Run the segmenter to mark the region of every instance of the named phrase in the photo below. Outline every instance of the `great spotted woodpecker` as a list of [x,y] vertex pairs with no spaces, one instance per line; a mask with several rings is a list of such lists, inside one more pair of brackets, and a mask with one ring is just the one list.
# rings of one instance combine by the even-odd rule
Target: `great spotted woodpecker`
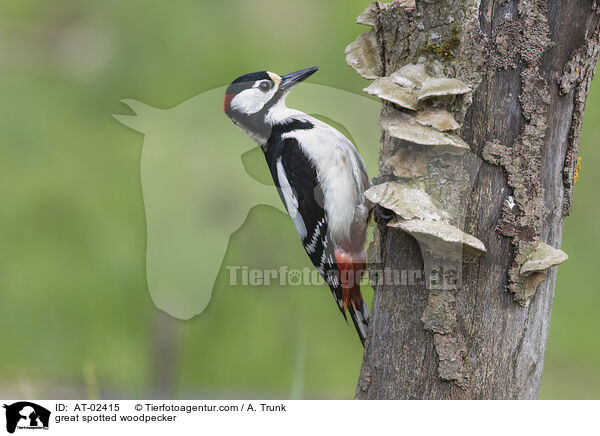
[[234,80],[227,88],[224,103],[224,110],[234,123],[251,137],[261,146],[277,189],[308,255],[328,284],[344,317],[348,311],[364,347],[369,317],[369,313],[360,291],[360,280],[365,268],[366,256],[365,252],[366,232],[371,213],[371,205],[362,193],[370,186],[365,165],[352,143],[336,129],[300,111],[286,108],[285,98],[293,87],[317,71],[317,66],[280,76],[267,70],[244,75]]

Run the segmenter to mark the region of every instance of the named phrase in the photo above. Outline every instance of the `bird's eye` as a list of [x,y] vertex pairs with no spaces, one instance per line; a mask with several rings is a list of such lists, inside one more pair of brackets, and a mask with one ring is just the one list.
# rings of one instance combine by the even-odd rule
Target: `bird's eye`
[[258,86],[261,91],[265,92],[269,91],[272,87],[272,82],[268,81],[263,81]]

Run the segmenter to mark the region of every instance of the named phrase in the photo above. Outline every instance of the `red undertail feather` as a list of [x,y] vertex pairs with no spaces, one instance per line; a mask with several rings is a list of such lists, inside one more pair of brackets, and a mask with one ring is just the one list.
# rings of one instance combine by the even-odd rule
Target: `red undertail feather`
[[348,310],[363,345],[366,337],[366,330],[368,325],[369,315],[367,307],[363,300],[360,288],[360,283],[365,271],[365,253],[355,255],[339,250],[335,250],[335,255],[340,277],[340,281],[342,289],[342,302],[344,310]]

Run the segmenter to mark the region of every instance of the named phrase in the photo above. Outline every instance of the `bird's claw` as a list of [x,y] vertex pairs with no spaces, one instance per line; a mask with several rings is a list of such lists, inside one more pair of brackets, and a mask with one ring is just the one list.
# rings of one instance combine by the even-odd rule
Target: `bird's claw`
[[374,210],[375,213],[378,218],[386,222],[390,220],[394,217],[394,212],[378,204],[376,204]]

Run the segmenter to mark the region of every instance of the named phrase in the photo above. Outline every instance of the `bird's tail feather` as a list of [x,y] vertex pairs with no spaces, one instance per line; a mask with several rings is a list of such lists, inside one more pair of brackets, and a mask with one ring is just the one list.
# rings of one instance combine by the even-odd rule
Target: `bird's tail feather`
[[357,306],[353,301],[348,308],[349,313],[357,332],[363,346],[364,347],[369,321],[369,313],[368,308],[362,297],[360,302]]

